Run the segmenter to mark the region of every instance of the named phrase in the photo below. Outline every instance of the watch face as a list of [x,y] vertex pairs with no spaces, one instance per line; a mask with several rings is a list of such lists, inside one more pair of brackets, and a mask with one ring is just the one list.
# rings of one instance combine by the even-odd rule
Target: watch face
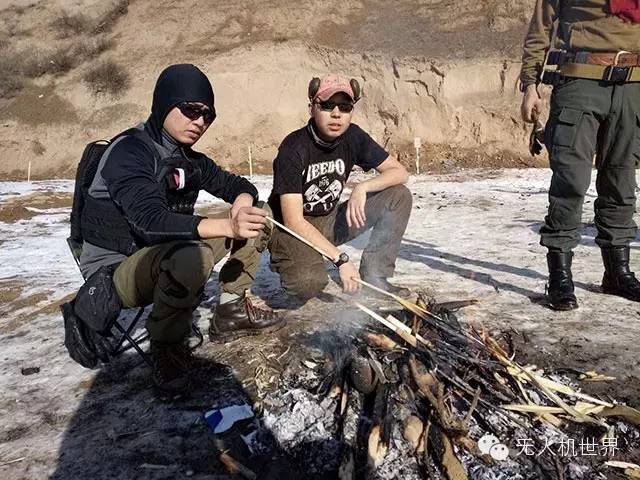
[[346,263],[349,261],[349,256],[345,253],[341,253],[339,257],[339,261],[341,264]]

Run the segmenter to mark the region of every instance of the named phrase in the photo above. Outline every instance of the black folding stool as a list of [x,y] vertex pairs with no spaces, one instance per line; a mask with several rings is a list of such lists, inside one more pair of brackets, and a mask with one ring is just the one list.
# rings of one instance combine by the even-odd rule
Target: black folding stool
[[[109,353],[111,357],[116,357],[133,348],[151,368],[152,363],[147,353],[143,351],[140,345],[148,339],[149,335],[146,329],[136,337],[132,336],[137,324],[143,314],[146,307],[144,306],[139,308],[133,320],[126,326],[126,315],[120,315],[113,324],[112,328],[118,331],[114,337],[116,341]],[[70,238],[67,238],[67,242],[73,257],[80,270],[80,264],[79,260],[82,247],[75,242]]]

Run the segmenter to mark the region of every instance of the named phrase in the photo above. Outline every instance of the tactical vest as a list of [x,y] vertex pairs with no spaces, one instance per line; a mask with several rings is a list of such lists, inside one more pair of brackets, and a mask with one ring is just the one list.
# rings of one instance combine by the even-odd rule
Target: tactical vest
[[[110,197],[106,198],[96,198],[88,193],[81,216],[81,224],[82,236],[84,240],[94,245],[129,256],[136,252],[140,248],[148,246],[142,238],[132,229],[123,212]],[[167,200],[168,208],[173,212],[192,215],[201,185],[201,172],[194,160],[177,154],[163,158],[151,138],[145,131],[137,129],[131,129],[119,135],[115,140],[123,136],[134,136],[144,142],[148,149],[153,152],[154,160],[154,171]],[[112,153],[108,150],[104,155]]]

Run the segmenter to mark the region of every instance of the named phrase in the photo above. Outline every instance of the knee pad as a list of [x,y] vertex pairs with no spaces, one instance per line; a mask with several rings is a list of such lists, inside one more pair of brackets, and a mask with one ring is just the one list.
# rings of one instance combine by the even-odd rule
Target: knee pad
[[105,363],[109,362],[113,351],[113,347],[107,337],[100,334],[91,329],[76,313],[74,309],[75,301],[71,301],[60,306],[63,317],[65,334],[64,344],[71,358],[82,366],[91,369],[96,367],[99,361]]
[[189,242],[191,243],[178,244],[169,250],[164,256],[160,263],[160,272],[157,283],[155,295],[166,304],[176,308],[191,308],[199,303],[206,283],[213,267],[213,255],[210,247],[201,242]]

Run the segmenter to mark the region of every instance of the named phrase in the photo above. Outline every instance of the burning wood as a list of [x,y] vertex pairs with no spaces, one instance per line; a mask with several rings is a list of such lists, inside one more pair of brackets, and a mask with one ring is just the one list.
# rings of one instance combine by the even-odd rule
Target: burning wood
[[[640,447],[640,413],[609,398],[604,399],[581,392],[578,387],[579,378],[603,381],[605,377],[594,372],[545,373],[535,366],[520,364],[509,336],[496,337],[481,328],[461,325],[452,310],[476,303],[467,301],[438,304],[420,296],[415,303],[391,295],[403,308],[378,310],[356,303],[356,307],[373,320],[366,328],[335,344],[323,344],[328,358],[311,362],[304,358],[297,363],[316,373],[318,381],[299,390],[295,382],[283,382],[291,401],[286,408],[296,416],[290,422],[291,413],[267,415],[266,425],[291,449],[301,437],[320,445],[319,438],[332,438],[317,454],[312,472],[327,472],[315,469],[321,464],[343,480],[368,478],[385,479],[522,480],[537,479],[600,480],[616,469],[607,460],[638,461],[628,453]],[[586,448],[607,448],[600,456],[561,453],[559,449],[576,448],[582,440]],[[284,405],[281,392],[275,392],[267,404]],[[625,471],[637,472],[629,466]]]
[[257,479],[257,475],[247,467],[243,465],[232,457],[227,451],[220,453],[219,459],[225,466],[231,475],[239,475],[248,480],[253,480]]
[[[585,438],[612,439],[615,433],[634,432],[618,444],[618,449],[638,447],[640,435],[632,426],[638,424],[640,413],[633,409],[585,394],[568,384],[568,380],[548,377],[534,366],[519,365],[507,344],[474,327],[463,328],[449,308],[461,308],[476,302],[466,301],[438,305],[420,298],[416,304],[389,294],[405,308],[385,317],[356,302],[357,307],[378,322],[354,340],[354,351],[343,367],[348,368],[347,383],[353,387],[351,393],[344,389],[341,404],[345,405],[344,392],[353,395],[355,390],[374,405],[367,413],[370,423],[364,439],[351,458],[351,469],[379,469],[390,449],[394,421],[402,425],[402,435],[421,468],[424,478],[446,478],[451,480],[505,478],[588,478],[574,472],[593,471],[591,478],[602,478],[598,472],[605,468],[604,459],[600,465],[579,457],[563,459],[549,447],[549,437],[561,442],[573,435],[581,435]],[[540,454],[532,455],[514,451],[514,439],[527,439]],[[358,449],[366,450],[366,465],[358,464]],[[595,378],[602,382],[605,377],[591,372],[583,378]],[[486,438],[493,439],[479,448],[477,441]]]

